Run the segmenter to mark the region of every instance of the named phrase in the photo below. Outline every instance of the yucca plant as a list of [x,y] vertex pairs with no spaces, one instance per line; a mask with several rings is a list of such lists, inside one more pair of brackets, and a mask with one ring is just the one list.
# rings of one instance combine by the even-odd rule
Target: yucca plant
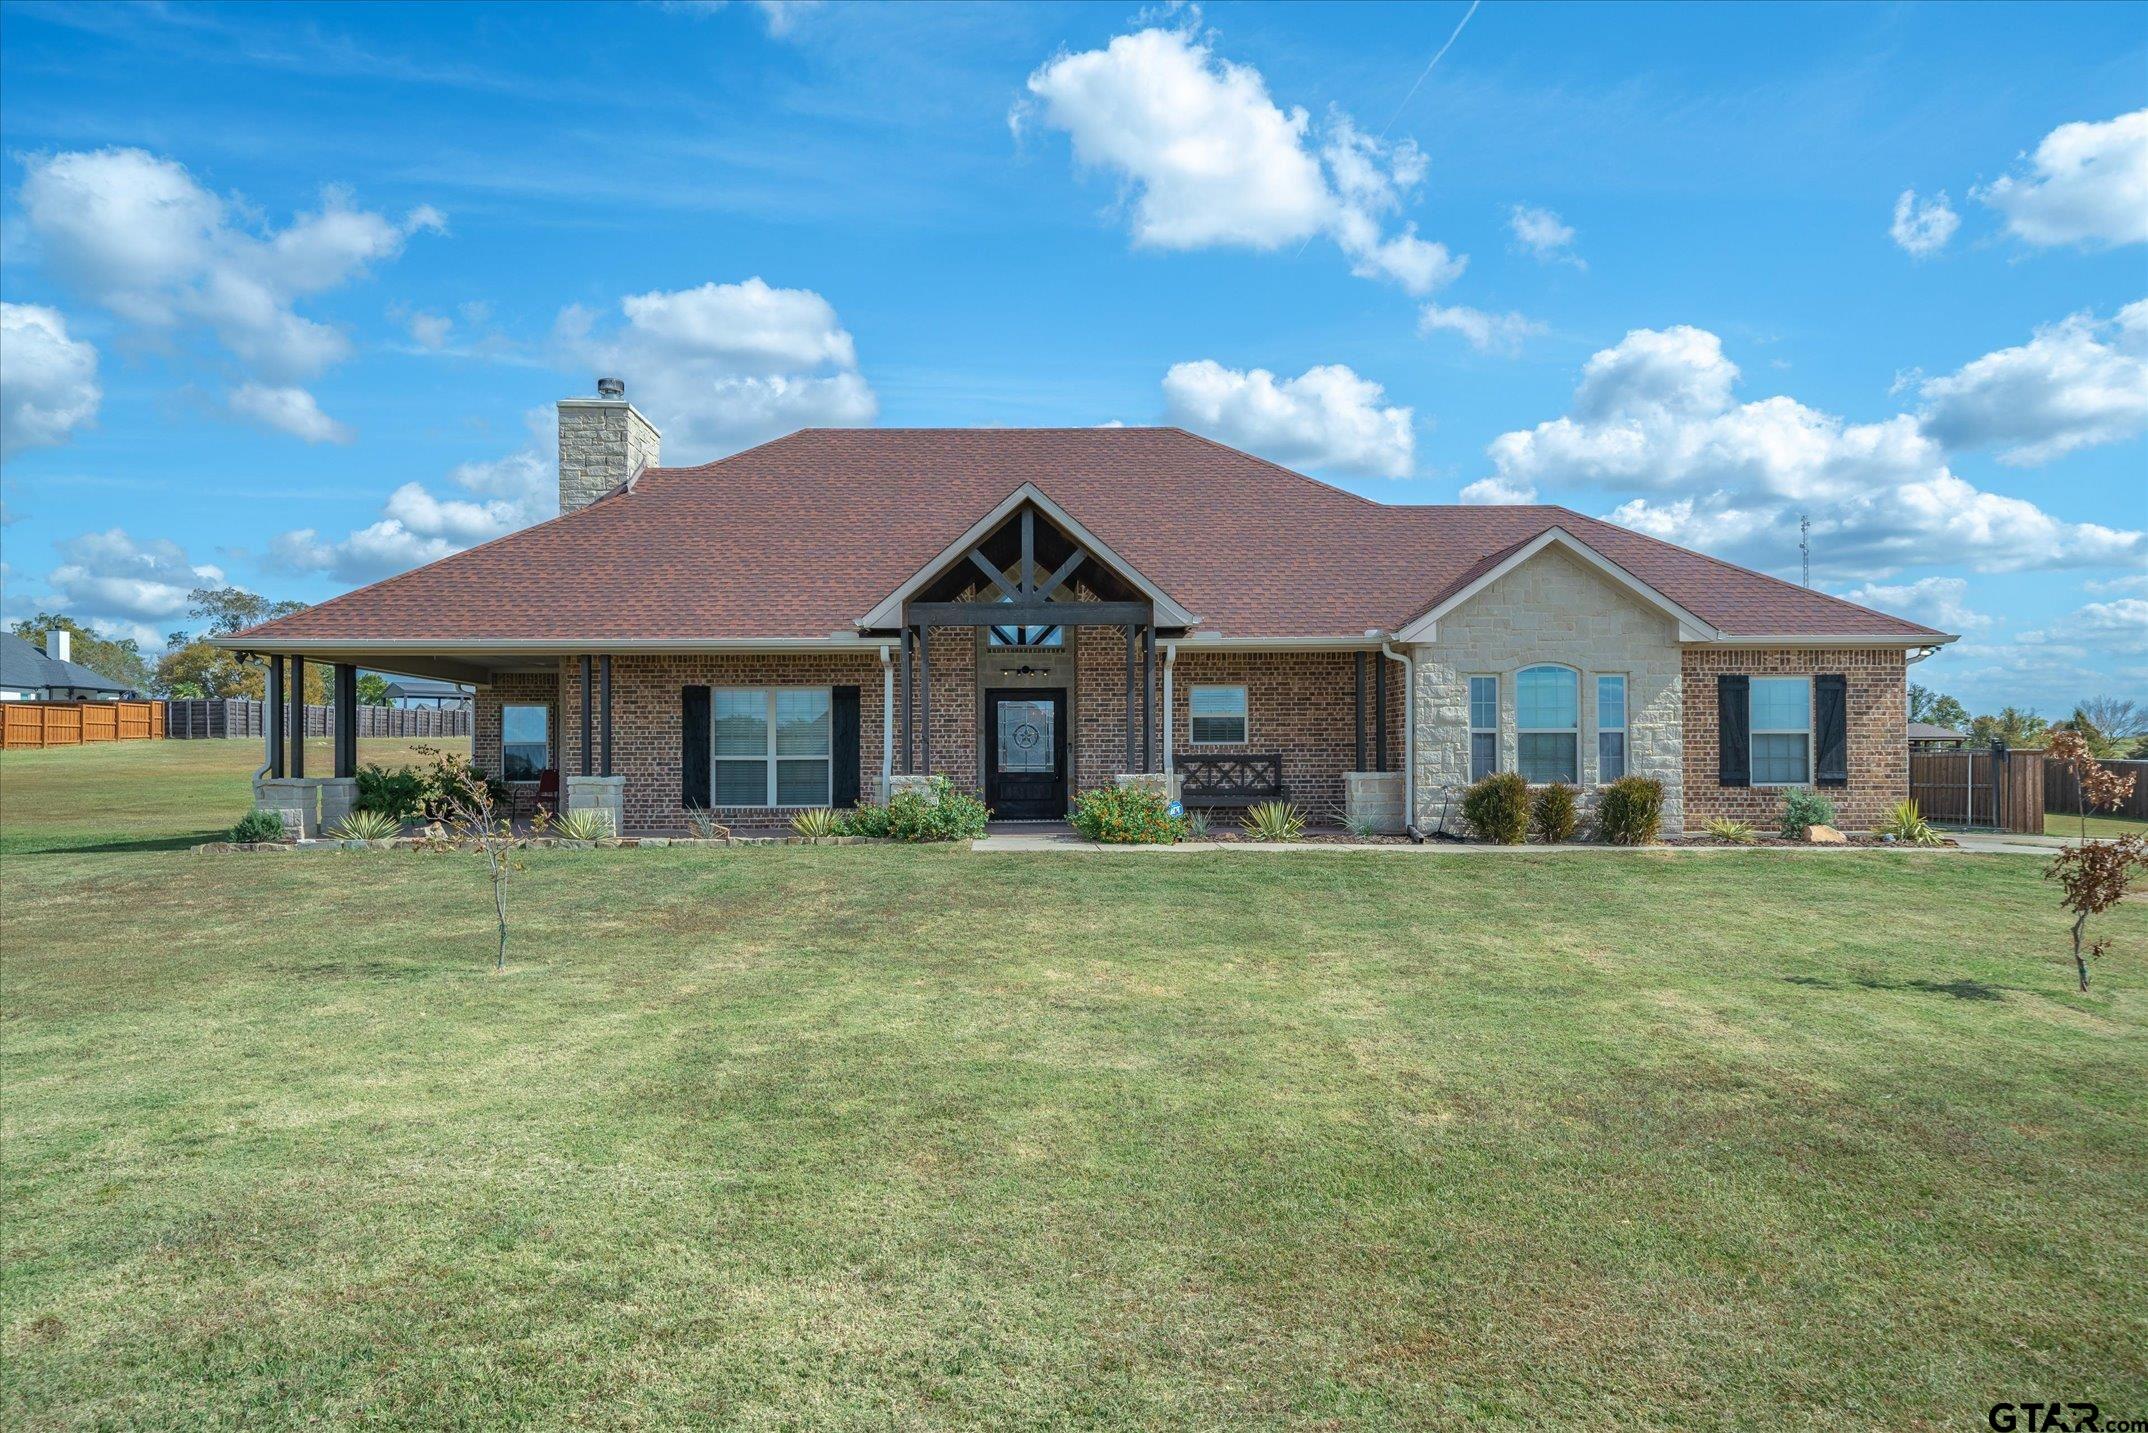
[[1210,819],[1207,811],[1190,809],[1185,811],[1183,818],[1186,836],[1189,840],[1204,840],[1210,835]]
[[401,834],[402,823],[398,818],[383,811],[367,810],[355,810],[330,827],[328,834],[337,839],[367,842],[389,840]]
[[842,818],[832,809],[814,808],[797,812],[792,818],[790,824],[792,831],[798,836],[816,842],[841,835],[843,827]]
[[1739,845],[1757,844],[1758,837],[1754,827],[1748,823],[1729,818],[1717,817],[1707,823],[1706,830],[1710,836]]
[[1896,804],[1878,829],[1879,834],[1901,843],[1923,846],[1934,846],[1942,844],[1943,839],[1922,816],[1916,801],[1909,799]]
[[716,819],[712,811],[703,807],[689,807],[686,812],[687,824],[695,839],[716,840],[728,839],[731,833],[730,828]]
[[1257,804],[1248,809],[1242,821],[1242,828],[1249,837],[1258,841],[1289,841],[1302,838],[1306,820],[1297,807],[1287,802],[1276,801]]
[[572,842],[598,843],[611,841],[616,835],[609,812],[595,807],[558,813],[551,822],[551,829],[561,839]]

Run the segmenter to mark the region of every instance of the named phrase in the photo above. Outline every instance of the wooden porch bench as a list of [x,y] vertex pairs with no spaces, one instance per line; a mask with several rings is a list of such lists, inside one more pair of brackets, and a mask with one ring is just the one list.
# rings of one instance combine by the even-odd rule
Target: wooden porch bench
[[1265,802],[1287,800],[1287,788],[1282,781],[1282,759],[1279,753],[1220,756],[1216,755],[1189,755],[1176,757],[1173,764],[1181,779],[1179,799],[1186,807],[1248,807]]

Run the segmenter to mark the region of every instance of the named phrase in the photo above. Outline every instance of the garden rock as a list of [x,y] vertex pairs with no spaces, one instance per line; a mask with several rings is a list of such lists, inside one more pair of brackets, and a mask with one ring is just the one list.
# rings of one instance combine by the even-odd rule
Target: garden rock
[[1842,845],[1848,844],[1847,837],[1838,829],[1830,825],[1816,823],[1808,828],[1806,839],[1809,844],[1819,844]]

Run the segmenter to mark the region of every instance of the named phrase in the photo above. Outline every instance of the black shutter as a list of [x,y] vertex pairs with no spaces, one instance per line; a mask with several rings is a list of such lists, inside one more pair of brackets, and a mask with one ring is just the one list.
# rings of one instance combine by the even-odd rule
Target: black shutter
[[1749,681],[1748,676],[1726,674],[1718,676],[1719,784],[1729,787],[1745,787],[1750,785],[1750,724]]
[[682,779],[682,806],[687,809],[705,809],[711,805],[710,786],[711,694],[709,686],[687,686],[682,689],[681,767]]
[[856,686],[836,686],[832,692],[832,806],[839,810],[854,806],[860,797],[860,688]]
[[1847,710],[1846,675],[1818,675],[1814,680],[1815,718],[1814,740],[1816,785],[1845,787],[1848,783],[1847,756]]

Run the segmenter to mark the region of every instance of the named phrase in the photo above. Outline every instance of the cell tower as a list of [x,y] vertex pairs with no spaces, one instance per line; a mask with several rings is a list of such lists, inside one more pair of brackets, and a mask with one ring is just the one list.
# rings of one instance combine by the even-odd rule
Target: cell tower
[[1801,582],[1804,587],[1811,588],[1810,563],[1809,518],[1801,513],[1800,525]]

